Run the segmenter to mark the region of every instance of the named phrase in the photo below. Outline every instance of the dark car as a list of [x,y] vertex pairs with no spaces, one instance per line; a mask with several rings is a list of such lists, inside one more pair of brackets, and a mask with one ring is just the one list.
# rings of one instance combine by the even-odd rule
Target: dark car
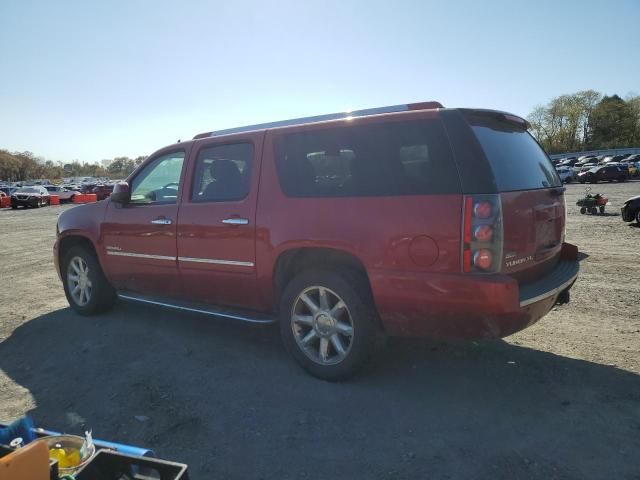
[[621,214],[623,222],[632,222],[635,220],[640,226],[640,195],[629,198],[625,201],[621,209]]
[[471,109],[448,109],[431,102],[279,122],[200,134],[192,140],[171,145],[153,154],[123,182],[117,184],[109,199],[66,210],[59,215],[54,257],[69,303],[74,310],[86,316],[111,307],[118,298],[255,323],[280,322],[282,340],[295,359],[314,375],[329,379],[349,375],[366,358],[378,334],[463,339],[503,337],[535,323],[559,303],[566,303],[578,273],[577,248],[565,242],[565,191],[546,154],[528,132],[526,120],[505,112]]
[[96,194],[98,201],[103,200],[109,197],[113,191],[115,185],[111,184],[97,184],[90,192]]
[[49,192],[43,186],[32,186],[28,187],[22,187],[15,191],[11,196],[11,207],[16,210],[19,206],[28,207],[38,207],[45,206],[50,204],[50,199]]
[[590,183],[596,183],[600,181],[612,181],[616,180],[620,182],[626,181],[628,177],[628,169],[618,165],[607,165],[605,166],[598,166],[590,169],[590,170],[582,172],[578,174],[578,181],[581,183],[589,182]]

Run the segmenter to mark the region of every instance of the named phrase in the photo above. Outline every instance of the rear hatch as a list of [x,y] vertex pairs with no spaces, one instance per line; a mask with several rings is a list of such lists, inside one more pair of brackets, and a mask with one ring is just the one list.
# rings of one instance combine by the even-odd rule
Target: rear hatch
[[465,117],[484,153],[494,177],[496,192],[500,197],[503,220],[503,236],[501,272],[509,274],[524,282],[534,280],[546,274],[555,267],[559,259],[565,232],[565,210],[564,189],[559,177],[547,155],[526,129],[527,123],[518,117],[498,112],[468,111]]

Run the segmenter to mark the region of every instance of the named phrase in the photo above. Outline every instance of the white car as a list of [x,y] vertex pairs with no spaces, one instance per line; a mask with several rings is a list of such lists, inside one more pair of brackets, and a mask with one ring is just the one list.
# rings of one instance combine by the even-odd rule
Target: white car
[[563,183],[569,183],[575,180],[575,173],[573,169],[573,168],[566,166],[561,166],[556,168],[556,170],[560,178]]

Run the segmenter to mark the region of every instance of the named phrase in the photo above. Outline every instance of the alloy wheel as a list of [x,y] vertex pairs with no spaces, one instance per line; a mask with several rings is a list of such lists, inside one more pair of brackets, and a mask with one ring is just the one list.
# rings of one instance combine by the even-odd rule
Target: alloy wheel
[[78,256],[74,256],[69,263],[67,274],[68,286],[69,292],[75,303],[79,306],[84,306],[88,304],[91,299],[92,289],[92,283],[89,277],[89,269],[87,264],[83,258]]
[[322,365],[328,365],[340,363],[349,353],[353,342],[354,324],[349,309],[341,297],[333,291],[325,287],[312,285],[299,294],[293,304],[290,321],[295,340],[300,348],[310,360]]

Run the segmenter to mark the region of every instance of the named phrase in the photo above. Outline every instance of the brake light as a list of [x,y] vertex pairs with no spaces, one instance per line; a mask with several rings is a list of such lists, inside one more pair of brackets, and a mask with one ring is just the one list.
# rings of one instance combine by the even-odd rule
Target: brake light
[[493,234],[493,230],[492,226],[486,225],[482,225],[475,228],[474,233],[474,238],[479,241],[483,242],[487,242],[491,241]]
[[484,201],[483,202],[479,202],[474,205],[473,211],[475,216],[481,219],[485,219],[490,217],[492,212],[491,202]]
[[474,266],[486,270],[490,268],[493,262],[493,256],[490,250],[486,249],[482,249],[475,252],[473,260]]
[[477,194],[464,197],[464,202],[462,242],[462,271],[467,272],[480,272],[487,273],[500,271],[500,266],[502,255],[502,217],[500,195]]

